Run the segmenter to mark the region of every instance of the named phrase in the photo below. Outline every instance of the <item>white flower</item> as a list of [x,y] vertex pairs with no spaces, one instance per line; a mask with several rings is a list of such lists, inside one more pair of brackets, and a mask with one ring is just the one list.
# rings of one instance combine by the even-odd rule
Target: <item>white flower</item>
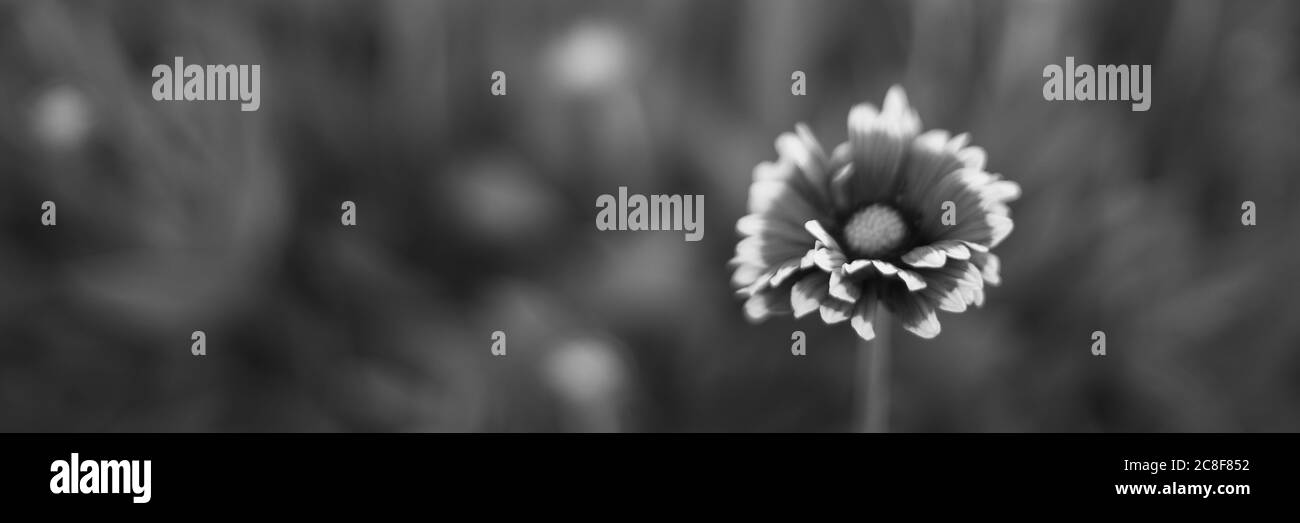
[[[923,338],[932,338],[941,331],[936,311],[962,312],[970,305],[983,305],[985,284],[999,284],[999,258],[990,252],[1013,230],[1007,203],[1020,195],[1019,185],[985,171],[984,149],[967,145],[967,135],[951,136],[944,130],[921,131],[921,123],[901,87],[890,88],[880,111],[868,103],[855,106],[848,115],[848,140],[828,155],[808,128],[802,124],[777,138],[778,161],[758,164],[750,190],[747,214],[736,225],[743,238],[735,249],[733,283],[745,299],[745,315],[755,322],[785,311],[800,317],[817,312],[828,325],[848,321],[863,339],[873,339],[876,307],[884,306],[898,317],[905,329]],[[956,223],[945,224],[941,218],[950,208]]]

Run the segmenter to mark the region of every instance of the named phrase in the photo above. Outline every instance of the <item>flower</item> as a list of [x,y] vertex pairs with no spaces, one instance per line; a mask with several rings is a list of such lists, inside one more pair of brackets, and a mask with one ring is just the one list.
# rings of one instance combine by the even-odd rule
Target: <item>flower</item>
[[45,144],[56,149],[67,150],[83,144],[93,125],[93,110],[89,101],[81,91],[68,85],[62,85],[53,88],[42,94],[35,103],[32,118],[34,133]]
[[549,46],[546,56],[551,82],[568,93],[578,95],[597,95],[608,92],[626,84],[634,78],[640,57],[637,48],[623,29],[610,23],[595,21],[586,21],[575,25],[561,38]]
[[906,330],[923,338],[932,338],[941,332],[936,311],[963,312],[970,305],[983,305],[985,284],[998,285],[1000,260],[990,250],[1004,240],[1013,228],[1007,203],[1020,196],[1020,185],[985,171],[985,150],[968,144],[968,135],[953,136],[942,130],[921,131],[921,123],[901,87],[891,87],[880,110],[866,103],[853,107],[848,116],[848,139],[828,155],[807,126],[798,124],[795,133],[782,133],[775,142],[779,161],[762,163],[755,167],[746,214],[736,225],[742,237],[732,260],[734,284],[745,301],[745,315],[754,322],[789,311],[797,318],[818,312],[827,325],[848,321],[863,340],[873,339],[877,308],[883,306],[894,314]]

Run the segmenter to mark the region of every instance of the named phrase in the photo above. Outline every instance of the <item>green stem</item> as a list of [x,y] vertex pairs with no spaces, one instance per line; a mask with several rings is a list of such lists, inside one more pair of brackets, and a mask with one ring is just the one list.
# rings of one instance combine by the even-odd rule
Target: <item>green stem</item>
[[881,304],[873,323],[875,336],[873,340],[861,342],[859,391],[859,403],[862,409],[862,429],[868,433],[888,433],[890,395],[890,329],[891,325],[888,311]]

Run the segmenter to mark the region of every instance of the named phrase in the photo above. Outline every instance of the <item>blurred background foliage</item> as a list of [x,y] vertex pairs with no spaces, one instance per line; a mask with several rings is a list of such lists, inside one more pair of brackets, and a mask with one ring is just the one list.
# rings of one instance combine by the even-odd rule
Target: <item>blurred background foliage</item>
[[[982,309],[942,317],[944,334],[932,341],[896,335],[894,429],[905,431],[1300,431],[1299,249],[1292,226],[1299,224],[1300,4],[1286,1],[725,1],[490,1],[64,2],[28,1],[0,3],[0,429],[11,431],[837,431],[851,429],[855,345],[852,330],[787,319],[749,326],[730,290],[728,268],[753,166],[775,157],[774,138],[801,120],[832,145],[843,140],[849,106],[879,101],[890,84],[904,84],[926,127],[969,133],[989,154],[991,169],[1021,183],[1025,196],[1012,207],[1017,229],[1001,248],[1003,281]],[[262,110],[243,114],[234,104],[153,102],[150,69],[179,55],[189,63],[262,64]],[[1153,64],[1154,94],[1150,112],[1131,112],[1127,103],[1048,103],[1041,98],[1042,68],[1067,56],[1088,64]],[[594,199],[623,185],[636,193],[705,194],[705,241],[686,244],[679,232],[604,233],[594,230]],[[807,331],[809,355],[790,356],[790,331]],[[1093,330],[1106,331],[1109,355],[1097,359],[1089,353]],[[508,96],[492,97],[488,88],[492,71],[506,71]],[[1240,226],[1241,201],[1257,202],[1259,226]],[[40,203],[58,203],[58,226],[40,227]],[[339,225],[343,200],[358,203],[358,227]],[[207,332],[208,356],[190,356],[192,330]],[[508,333],[508,357],[489,355],[494,330]],[[793,70],[807,72],[807,97],[789,95]]]

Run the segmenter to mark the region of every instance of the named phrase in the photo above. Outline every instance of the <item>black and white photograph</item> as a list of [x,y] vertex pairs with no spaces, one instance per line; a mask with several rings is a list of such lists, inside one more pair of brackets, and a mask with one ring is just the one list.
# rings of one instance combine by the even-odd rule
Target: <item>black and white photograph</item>
[[[77,494],[102,493],[115,506],[164,502],[160,461],[153,462],[156,494],[137,487],[152,448],[211,435],[392,435],[516,435],[658,434],[689,448],[694,438],[837,435],[844,447],[925,446],[924,434],[1017,447],[1055,436],[1159,435],[1187,443],[1188,452],[1107,452],[1084,499],[1181,495],[1192,505],[1220,497],[1249,498],[1252,470],[1295,470],[1248,454],[1255,437],[1300,432],[1300,206],[1300,4],[1281,0],[995,0],[509,0],[57,1],[0,2],[0,431],[12,435],[159,436],[123,456],[52,445],[25,483],[54,506]],[[583,438],[617,453],[627,438]],[[128,459],[120,486],[104,460]],[[1204,448],[1178,437],[1230,435]],[[384,442],[341,443],[340,455]]]

